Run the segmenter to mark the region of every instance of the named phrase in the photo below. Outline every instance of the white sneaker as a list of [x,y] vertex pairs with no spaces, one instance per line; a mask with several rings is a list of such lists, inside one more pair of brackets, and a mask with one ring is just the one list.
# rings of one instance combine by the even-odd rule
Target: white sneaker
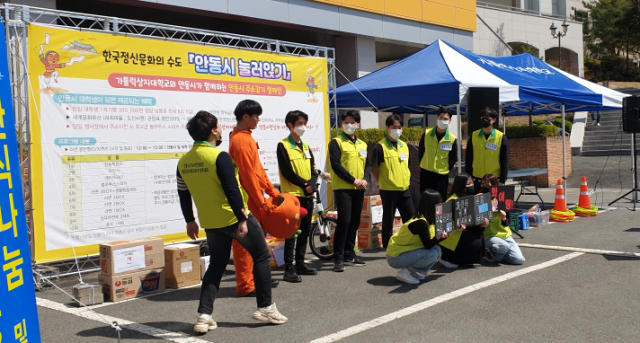
[[601,126],[601,124],[599,123],[595,124],[598,126]]
[[270,308],[259,308],[253,313],[253,318],[259,321],[265,322],[269,322],[272,324],[283,324],[287,322],[288,318],[282,315],[277,309],[275,303],[273,303]]
[[217,323],[213,320],[211,316],[210,316],[206,318],[202,316],[198,318],[196,323],[194,327],[194,331],[198,333],[206,333],[206,332],[215,330],[217,327]]
[[439,262],[444,266],[447,268],[451,269],[455,269],[459,267],[458,265],[447,261],[442,259],[440,259]]
[[407,268],[402,268],[397,274],[396,279],[397,279],[402,282],[409,284],[418,284],[421,282],[416,278],[415,278],[412,274]]
[[419,280],[424,280],[426,276],[424,275],[420,272],[410,267],[408,268],[407,268],[411,273],[411,275],[415,278]]

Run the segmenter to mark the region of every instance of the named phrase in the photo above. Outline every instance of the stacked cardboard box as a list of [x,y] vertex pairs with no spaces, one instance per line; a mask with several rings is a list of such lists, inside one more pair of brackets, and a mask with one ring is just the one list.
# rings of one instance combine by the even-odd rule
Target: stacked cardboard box
[[379,195],[372,195],[370,196],[365,196],[363,204],[363,208],[361,213],[360,224],[358,231],[358,248],[363,250],[368,249],[375,249],[380,247],[381,233],[380,227],[382,220],[382,202]]
[[267,245],[270,251],[271,257],[270,264],[273,271],[284,265],[284,246],[285,240],[272,238],[267,240]]
[[162,292],[165,288],[164,265],[164,244],[163,239],[154,237],[137,239],[100,244],[100,254],[101,272],[98,278],[98,282],[102,286],[105,300],[116,302],[136,297],[140,295]]
[[193,285],[200,283],[200,257],[199,255],[200,249],[198,244],[181,243],[168,246],[165,247],[165,279],[166,287],[171,288],[178,288]]

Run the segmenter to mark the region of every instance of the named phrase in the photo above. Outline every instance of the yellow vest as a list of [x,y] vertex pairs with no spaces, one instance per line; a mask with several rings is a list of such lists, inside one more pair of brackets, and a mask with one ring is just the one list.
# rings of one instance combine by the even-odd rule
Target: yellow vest
[[[424,249],[423,243],[419,236],[412,233],[408,228],[409,224],[419,220],[425,221],[427,220],[423,217],[417,219],[413,218],[406,222],[399,230],[399,231],[390,238],[389,243],[387,247],[386,254],[392,257],[396,257],[404,253],[420,249]],[[435,236],[435,228],[433,224],[429,224],[429,236],[432,240]]]
[[[343,132],[338,137],[334,138],[340,148],[341,154],[340,164],[356,179],[362,179],[364,175],[367,151],[367,144],[363,141],[357,138],[355,143],[350,140]],[[331,169],[331,178],[332,188],[335,190],[339,190],[344,189],[349,190],[358,189],[353,185],[348,183],[337,175]]]
[[[178,162],[178,169],[182,178],[185,182],[194,200],[198,213],[199,223],[202,228],[213,229],[226,227],[237,223],[238,221],[232,209],[224,192],[217,174],[216,160],[222,151],[206,142],[196,142],[190,151],[185,154]],[[237,167],[235,169],[235,176],[243,198],[245,212],[248,216],[250,212],[247,207],[248,196],[239,183]]]
[[[311,161],[309,149],[307,143],[301,141],[303,146],[303,150],[300,149],[290,135],[281,141],[288,154],[293,171],[304,180],[309,180],[311,177]],[[281,192],[291,194],[300,197],[309,197],[312,195],[306,196],[302,188],[299,187],[289,181],[280,173],[280,182]]]
[[438,142],[436,135],[437,128],[428,128],[425,132],[424,140],[425,146],[425,152],[422,158],[420,165],[421,168],[438,174],[447,175],[449,172],[449,155],[456,138],[453,134],[451,134],[447,128],[443,138]]
[[504,239],[512,235],[509,225],[503,227],[499,212],[494,212],[493,217],[490,221],[488,226],[485,229],[483,233],[485,240],[493,236],[498,237]]
[[500,150],[502,141],[503,133],[495,129],[492,130],[488,140],[485,137],[483,129],[480,129],[472,133],[473,155],[473,177],[480,178],[487,174],[492,174],[499,178],[501,172],[500,163]]
[[379,167],[379,174],[378,178],[380,190],[391,191],[404,191],[409,187],[411,174],[409,168],[409,152],[407,144],[397,139],[397,150],[386,135],[385,138],[379,142],[382,147],[384,158],[384,163],[381,163]]
[[[461,235],[463,231],[453,231],[451,232],[450,232],[447,238],[439,243],[441,246],[446,248],[454,252],[459,242]],[[447,203],[448,202],[452,200],[458,199],[458,195],[454,194],[447,199]],[[454,210],[455,212],[455,207]]]

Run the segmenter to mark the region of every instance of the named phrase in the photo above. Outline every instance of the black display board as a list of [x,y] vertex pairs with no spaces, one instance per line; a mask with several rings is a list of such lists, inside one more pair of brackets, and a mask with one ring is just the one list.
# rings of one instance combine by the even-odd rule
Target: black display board
[[514,209],[515,190],[515,186],[491,186],[490,191],[492,202],[492,211],[496,211],[501,210],[506,212]]
[[453,229],[453,206],[451,202],[444,202],[446,203],[437,204],[435,214],[435,233],[436,237],[440,237],[443,232],[450,233]]

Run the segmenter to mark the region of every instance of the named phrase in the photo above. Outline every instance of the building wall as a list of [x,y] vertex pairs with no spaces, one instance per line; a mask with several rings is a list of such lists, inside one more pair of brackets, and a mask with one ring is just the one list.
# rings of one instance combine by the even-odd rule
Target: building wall
[[[545,50],[558,47],[558,39],[554,39],[551,35],[549,29],[552,23],[559,27],[562,21],[556,18],[519,13],[491,8],[477,7],[477,13],[488,25],[498,35],[507,43],[514,42],[520,42],[532,45],[539,50],[539,57],[546,58]],[[474,52],[479,54],[493,56],[504,56],[511,55],[511,52],[482,21],[478,20],[478,27],[474,37]],[[583,56],[582,23],[569,21],[570,26],[567,35],[561,39],[562,48],[577,53],[577,67],[579,76],[584,76]]]

